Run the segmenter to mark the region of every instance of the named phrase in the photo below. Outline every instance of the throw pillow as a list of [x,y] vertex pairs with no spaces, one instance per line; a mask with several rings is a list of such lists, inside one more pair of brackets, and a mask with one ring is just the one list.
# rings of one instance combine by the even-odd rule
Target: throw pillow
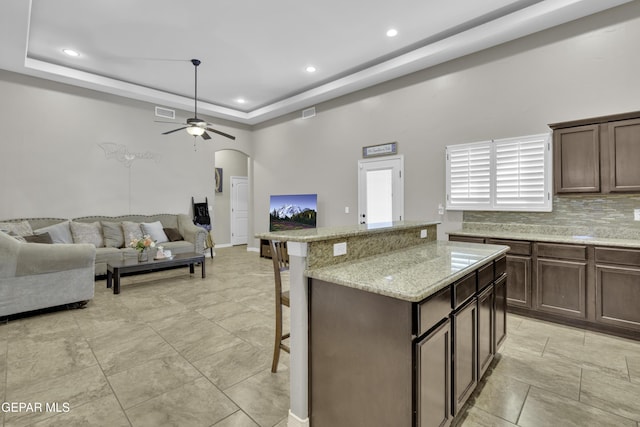
[[179,241],[180,241],[184,240],[183,236],[179,233],[178,229],[174,228],[165,228],[163,229],[166,235],[170,242]]
[[71,231],[74,243],[87,243],[92,244],[96,247],[104,247],[104,242],[101,230],[100,222],[86,223],[71,221],[70,224]]
[[0,229],[7,232],[11,232],[18,236],[32,235],[33,231],[29,222],[25,220],[26,221],[12,222],[4,222],[0,223]]
[[121,223],[102,221],[102,227],[104,239],[104,243],[106,247],[120,248],[124,247],[124,238],[123,229]]
[[24,236],[24,239],[29,243],[35,243],[52,244],[53,242],[52,238],[51,238],[50,234],[45,232],[45,233],[40,234],[36,234],[28,236]]
[[34,234],[38,234],[49,233],[54,244],[55,243],[73,243],[73,238],[70,230],[69,221],[65,221],[60,223],[38,229],[34,231]]
[[143,231],[145,235],[150,235],[151,239],[158,243],[168,242],[169,240],[163,229],[162,223],[159,221],[151,223],[142,223],[141,226]]
[[12,231],[9,231],[4,229],[0,229],[0,232],[7,234],[9,236],[10,236],[19,242],[24,243],[26,242],[25,238],[16,234]]
[[128,221],[123,221],[122,224],[123,234],[126,246],[133,240],[136,239],[142,239],[143,235],[142,230],[140,224]]

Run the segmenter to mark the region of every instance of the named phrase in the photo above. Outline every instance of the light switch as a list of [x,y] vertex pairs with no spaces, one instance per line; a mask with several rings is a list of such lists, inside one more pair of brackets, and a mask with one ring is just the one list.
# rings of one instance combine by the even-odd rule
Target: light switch
[[345,214],[349,214],[350,213],[350,209],[347,205],[347,207],[345,207]]
[[640,221],[640,209],[634,209],[634,221]]

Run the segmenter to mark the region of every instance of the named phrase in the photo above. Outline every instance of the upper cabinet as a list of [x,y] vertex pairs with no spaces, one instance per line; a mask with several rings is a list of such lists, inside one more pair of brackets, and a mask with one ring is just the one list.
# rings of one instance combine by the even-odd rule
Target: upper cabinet
[[553,124],[548,125],[553,129],[554,153],[554,193],[599,193],[622,192],[640,192],[640,168],[636,165],[640,164],[640,112],[629,113]]

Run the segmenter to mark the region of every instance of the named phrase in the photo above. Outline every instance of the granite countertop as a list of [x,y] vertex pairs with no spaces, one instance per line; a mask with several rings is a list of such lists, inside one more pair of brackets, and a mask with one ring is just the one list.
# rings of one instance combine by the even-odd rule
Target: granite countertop
[[421,245],[331,266],[308,270],[305,273],[308,277],[411,302],[419,302],[432,295],[470,272],[508,252],[508,246],[441,241],[433,241]]
[[327,240],[391,231],[423,227],[440,224],[440,221],[396,221],[391,223],[368,224],[314,228],[260,233],[255,235],[256,238],[298,242],[310,242]]
[[[573,244],[597,246],[610,246],[640,249],[640,239],[611,237],[612,232],[607,233],[600,230],[593,234],[589,230],[573,229],[569,227],[529,226],[516,226],[512,224],[508,224],[503,226],[487,223],[485,226],[480,223],[473,224],[464,224],[462,230],[450,231],[446,234],[452,234],[473,237],[486,237],[500,239]],[[616,235],[628,235],[621,231],[618,231]]]

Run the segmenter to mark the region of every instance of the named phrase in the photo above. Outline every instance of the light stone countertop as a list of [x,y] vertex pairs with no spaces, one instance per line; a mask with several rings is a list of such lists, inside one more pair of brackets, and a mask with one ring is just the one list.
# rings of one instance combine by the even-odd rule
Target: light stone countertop
[[384,223],[357,225],[326,227],[259,233],[255,235],[256,238],[298,242],[311,242],[320,241],[372,234],[380,232],[397,231],[407,229],[423,227],[440,224],[440,221],[396,221],[391,223]]
[[[466,228],[459,230],[446,232],[449,234],[453,234],[462,236],[496,238],[494,239],[518,240],[536,242],[544,242],[600,246],[619,247],[640,249],[640,239],[623,238],[602,237],[588,233],[582,234],[554,234],[556,230],[548,231],[542,228],[538,230],[531,227],[524,227],[526,231],[519,231],[510,224],[507,229],[502,230],[494,226]],[[576,233],[580,233],[581,230],[575,230]],[[564,232],[571,232],[571,230],[567,230]]]
[[421,245],[331,266],[308,270],[304,273],[309,277],[410,302],[419,302],[432,295],[462,277],[506,253],[508,246],[441,241],[433,241]]

